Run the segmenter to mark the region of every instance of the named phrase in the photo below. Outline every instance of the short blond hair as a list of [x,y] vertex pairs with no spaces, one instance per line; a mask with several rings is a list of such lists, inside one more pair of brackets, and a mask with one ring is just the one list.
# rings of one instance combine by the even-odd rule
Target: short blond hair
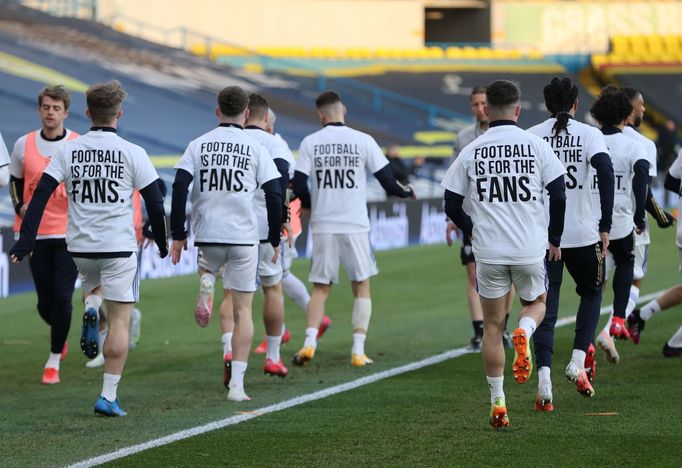
[[108,82],[92,85],[86,92],[86,100],[88,109],[92,122],[98,124],[106,124],[114,120],[121,109],[121,105],[127,94],[118,80],[113,80]]

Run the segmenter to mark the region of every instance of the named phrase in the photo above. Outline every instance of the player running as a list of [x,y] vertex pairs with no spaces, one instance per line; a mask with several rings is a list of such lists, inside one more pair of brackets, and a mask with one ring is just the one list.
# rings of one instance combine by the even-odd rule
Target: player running
[[[467,286],[467,296],[474,334],[470,341],[469,348],[473,351],[480,351],[483,333],[483,319],[480,302],[476,286],[476,265],[471,246],[471,236],[462,235],[461,262],[466,268],[468,281]],[[471,109],[477,122],[462,129],[458,134],[453,145],[453,154],[450,164],[454,161],[463,149],[488,129],[488,117],[485,113],[486,97],[484,86],[475,86],[471,92],[470,99]],[[503,335],[504,348],[512,348],[511,336],[506,329],[513,300],[513,287],[508,297],[506,305],[505,328]],[[452,237],[457,231],[455,224],[448,220],[446,227],[446,239],[448,246],[452,246]]]
[[[42,384],[60,384],[60,363],[67,355],[67,338],[72,316],[72,298],[78,271],[66,244],[68,198],[63,184],[60,184],[48,202],[39,227],[35,244],[29,263],[38,299],[37,309],[41,317],[50,327],[50,353],[43,372]],[[38,110],[42,129],[33,131],[19,138],[13,148],[10,165],[11,181],[10,191],[16,215],[13,230],[18,233],[26,210],[41,177],[50,160],[65,143],[78,137],[77,133],[64,127],[64,122],[69,113],[70,96],[63,86],[51,86],[43,89],[38,96]]]
[[227,399],[231,401],[251,400],[244,390],[244,376],[253,335],[252,306],[259,260],[258,250],[259,234],[257,214],[253,207],[255,194],[260,186],[265,195],[268,225],[267,239],[271,248],[270,262],[274,264],[278,261],[282,215],[282,198],[280,184],[280,175],[272,158],[263,146],[243,131],[243,126],[249,115],[249,96],[241,87],[231,86],[223,89],[218,96],[218,106],[215,111],[219,126],[190,142],[180,161],[175,166],[177,170],[173,187],[171,222],[173,241],[171,248],[172,263],[178,264],[183,250],[187,250],[187,232],[185,228],[187,191],[193,181],[192,200],[192,227],[199,252],[200,289],[195,310],[195,318],[199,326],[206,327],[211,317],[216,276],[222,270],[224,300],[231,302],[235,331],[231,341],[233,350],[230,370]]
[[102,391],[94,407],[95,413],[106,416],[126,416],[117,399],[117,390],[128,353],[129,325],[132,309],[138,298],[139,281],[137,259],[137,246],[133,225],[132,193],[134,189],[140,190],[152,223],[155,240],[162,258],[167,255],[167,235],[161,194],[156,182],[158,176],[145,150],[119,137],[116,133],[117,124],[122,114],[121,105],[126,95],[117,80],[106,83],[93,85],[86,92],[87,114],[92,122],[90,132],[64,145],[55,153],[37,186],[22,222],[20,238],[10,252],[13,262],[18,263],[35,248],[35,239],[48,199],[63,180],[69,200],[66,244],[80,272],[85,299],[85,309],[81,342],[83,350],[88,357],[95,357],[98,349],[97,328],[98,311],[104,300],[106,304],[109,323],[109,333],[103,347],[105,359]]
[[611,85],[604,88],[591,110],[591,114],[599,123],[612,159],[615,176],[615,186],[613,216],[613,222],[608,249],[606,273],[614,269],[613,289],[614,293],[613,315],[609,329],[610,336],[619,339],[628,339],[629,334],[624,323],[627,305],[634,274],[634,236],[643,232],[646,228],[645,207],[648,185],[650,164],[647,158],[647,151],[643,145],[622,133],[634,108],[625,94],[617,87]]
[[[538,326],[533,339],[537,362],[539,380],[535,408],[539,411],[553,411],[551,372],[555,327],[557,319],[564,264],[576,284],[576,292],[580,298],[577,315],[572,357],[565,374],[568,379],[576,383],[577,390],[587,398],[595,394],[589,378],[594,367],[594,334],[599,322],[604,271],[604,258],[609,242],[609,232],[611,228],[614,191],[614,175],[612,163],[602,133],[597,129],[574,119],[578,106],[578,87],[568,78],[555,78],[543,89],[546,108],[552,117],[527,130],[550,143],[556,156],[566,169],[566,222],[561,241],[561,259],[547,260],[547,274],[549,282],[545,318]],[[597,225],[593,212],[591,189],[591,166],[598,174],[598,185],[601,219]]]
[[[387,192],[402,198],[415,197],[411,188],[405,189],[396,182],[387,159],[373,137],[345,126],[346,108],[338,94],[332,91],[325,91],[316,98],[316,108],[323,128],[305,138],[301,143],[293,183],[294,191],[299,198],[304,209],[310,208],[310,224],[313,236],[313,252],[309,281],[313,283],[313,292],[307,311],[307,325],[304,345],[293,358],[293,364],[300,366],[307,365],[315,355],[319,330],[324,315],[325,305],[333,284],[339,282],[338,269],[342,263],[351,282],[354,299],[351,320],[353,331],[353,344],[351,352],[351,365],[358,367],[374,363],[365,352],[365,341],[372,311],[369,278],[378,273],[369,240],[369,221],[366,204],[366,170],[372,173]],[[309,176],[311,184],[310,193],[307,186]]]
[[[512,369],[514,378],[518,383],[525,383],[533,372],[529,340],[544,317],[546,293],[545,248],[549,244],[549,260],[561,260],[560,244],[564,221],[565,199],[564,168],[547,142],[515,126],[521,110],[519,87],[511,81],[497,80],[486,88],[487,101],[486,112],[490,121],[489,130],[464,149],[445,175],[443,182],[446,213],[465,234],[472,236],[472,246],[477,263],[476,274],[484,321],[482,352],[487,381],[490,389],[491,401],[490,425],[496,428],[509,426],[509,422],[503,389],[505,354],[502,338],[504,328],[506,296],[514,284],[522,306],[518,328],[513,333],[515,356]],[[549,228],[545,219],[543,199],[544,188],[549,192]],[[471,218],[462,208],[467,195],[471,203]]]

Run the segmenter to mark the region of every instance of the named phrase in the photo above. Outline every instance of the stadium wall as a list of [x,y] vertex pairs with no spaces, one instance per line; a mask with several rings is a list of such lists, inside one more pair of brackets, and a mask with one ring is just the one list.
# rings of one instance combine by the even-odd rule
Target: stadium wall
[[[367,203],[371,227],[370,238],[373,250],[386,250],[416,245],[434,244],[444,242],[446,218],[442,205],[442,198],[416,200],[393,200]],[[0,297],[32,290],[33,284],[27,261],[15,266],[9,260],[8,252],[14,242],[14,234],[10,228],[2,228],[0,239]],[[140,261],[140,279],[169,277],[197,273],[197,251],[190,236],[190,247],[178,265],[173,266],[169,258],[160,259],[155,245],[142,250]],[[297,240],[297,250],[301,256],[309,257],[311,253],[311,238],[308,234],[308,227],[304,225],[303,233]]]

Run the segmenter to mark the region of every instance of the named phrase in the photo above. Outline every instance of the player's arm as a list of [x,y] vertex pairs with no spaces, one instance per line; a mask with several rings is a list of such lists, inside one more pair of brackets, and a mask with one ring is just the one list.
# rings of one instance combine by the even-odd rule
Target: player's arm
[[187,232],[185,228],[186,224],[186,206],[188,190],[193,178],[192,174],[183,169],[177,169],[175,179],[172,188],[171,217],[170,216],[171,228],[171,236],[174,241],[184,241],[187,237]]
[[282,219],[284,223],[288,218],[288,199],[286,196],[290,180],[289,175],[289,169],[290,165],[285,159],[279,158],[275,158],[274,162],[280,174],[279,183],[280,181],[280,193],[282,197]]
[[282,220],[282,205],[283,205],[280,181],[278,177],[266,182],[261,186],[265,196],[268,224],[268,242],[274,247],[278,247],[280,243]]
[[613,167],[611,159],[608,154],[601,152],[591,157],[590,164],[595,169],[597,176],[597,182],[599,193],[601,212],[601,218],[599,222],[599,233],[609,233],[612,225],[612,216],[614,201],[614,197],[615,179]]
[[10,251],[10,255],[15,263],[19,262],[28,254],[33,250],[36,236],[44,211],[50,197],[54,191],[59,185],[59,181],[47,173],[43,173],[27,209],[22,222],[19,238]]
[[675,220],[674,216],[664,210],[660,207],[651,190],[651,188],[649,185],[648,189],[645,206],[645,210],[653,216],[657,223],[660,228],[666,228],[672,226]]
[[682,181],[681,179],[675,177],[668,172],[665,179],[664,184],[664,188],[667,190],[679,195]]
[[389,165],[385,165],[385,166],[373,174],[387,193],[402,198],[414,198],[415,195],[412,189],[408,187],[404,188],[401,184],[398,183]]
[[561,175],[546,185],[546,189],[549,195],[549,214],[548,237],[549,243],[556,247],[560,247],[561,237],[563,233],[566,202],[565,185],[564,175]]
[[149,219],[154,240],[159,249],[160,257],[165,258],[168,254],[168,235],[162,193],[156,180],[140,190],[140,194],[143,198]]
[[473,223],[469,215],[463,209],[464,196],[446,189],[444,195],[444,210],[447,215],[461,231],[463,231],[466,235],[471,236],[473,231]]
[[308,187],[308,177],[305,173],[298,171],[294,171],[294,177],[292,183],[292,188],[295,195],[300,199],[301,203],[301,207],[305,209],[310,209],[311,205],[311,200],[310,193]]
[[645,211],[645,207],[648,188],[649,174],[649,169],[650,163],[644,159],[638,159],[634,165],[634,172],[632,189],[635,201],[635,206],[633,219],[636,227],[639,232],[643,231],[646,227]]
[[24,178],[17,178],[12,175],[10,178],[10,193],[15,212],[18,216],[22,217],[22,208],[24,205],[23,195],[24,191]]

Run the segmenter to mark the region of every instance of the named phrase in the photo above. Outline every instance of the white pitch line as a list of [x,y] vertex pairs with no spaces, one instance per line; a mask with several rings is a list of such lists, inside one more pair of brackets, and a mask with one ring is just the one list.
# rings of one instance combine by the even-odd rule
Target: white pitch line
[[[464,347],[451,350],[408,364],[373,374],[325,389],[297,397],[264,407],[245,414],[241,414],[184,430],[139,444],[127,447],[99,456],[87,459],[69,466],[68,468],[83,468],[96,466],[150,449],[170,444],[182,440],[250,420],[260,416],[277,412],[364,386],[375,382],[423,368],[465,355],[471,352]],[[576,316],[557,320],[556,328],[576,322]],[[654,299],[661,295],[663,291],[659,291],[639,298],[640,303]],[[600,314],[610,313],[612,305],[601,307]]]

